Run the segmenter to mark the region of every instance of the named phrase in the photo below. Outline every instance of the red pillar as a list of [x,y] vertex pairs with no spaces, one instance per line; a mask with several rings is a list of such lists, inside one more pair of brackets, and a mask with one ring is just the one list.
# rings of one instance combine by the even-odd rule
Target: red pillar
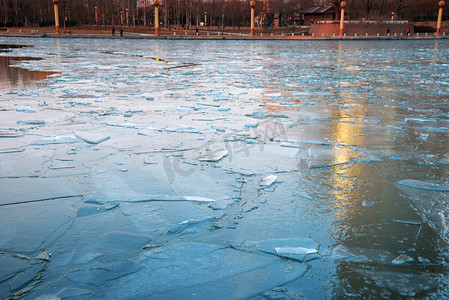
[[254,19],[254,15],[255,1],[251,1],[250,3],[251,11],[251,36],[254,36],[254,28],[255,24]]
[[437,29],[436,34],[437,36],[440,35],[441,24],[443,9],[444,4],[445,6],[445,1],[440,1],[439,4],[439,11],[437,25]]
[[59,19],[58,6],[59,0],[53,0],[54,7],[55,23],[55,34],[58,35],[60,34]]
[[340,25],[340,29],[339,36],[343,36],[344,28],[344,15],[345,11],[346,3],[347,2],[343,1],[341,3],[341,12]]

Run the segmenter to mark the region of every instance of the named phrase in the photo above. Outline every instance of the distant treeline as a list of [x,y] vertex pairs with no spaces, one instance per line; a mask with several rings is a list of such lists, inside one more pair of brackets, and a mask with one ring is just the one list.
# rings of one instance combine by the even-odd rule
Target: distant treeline
[[[154,26],[154,9],[153,0],[59,0],[59,12],[61,26],[104,25],[127,26]],[[160,0],[159,10],[161,26],[167,27],[192,28],[203,25],[210,26],[249,26],[250,12],[249,0]],[[438,0],[346,0],[347,6],[346,11],[348,19],[391,19],[391,13],[395,12],[395,19],[408,20],[412,21],[417,20],[435,20],[438,12]],[[0,27],[54,26],[53,0],[0,0]],[[255,9],[258,23],[263,26],[278,25],[283,26],[298,24],[297,20],[301,20],[301,11],[315,5],[333,5],[337,10],[336,17],[337,19],[341,0],[257,0]],[[447,20],[449,7],[444,11]],[[97,19],[95,12],[97,6]]]

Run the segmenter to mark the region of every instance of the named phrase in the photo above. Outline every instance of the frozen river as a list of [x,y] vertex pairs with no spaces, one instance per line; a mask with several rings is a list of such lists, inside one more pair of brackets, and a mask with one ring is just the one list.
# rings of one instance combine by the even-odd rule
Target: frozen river
[[0,297],[104,299],[274,299],[387,298],[410,297],[439,299],[449,297],[449,87],[449,40],[412,41],[190,41],[0,38],[0,44],[31,46],[2,49],[0,87]]

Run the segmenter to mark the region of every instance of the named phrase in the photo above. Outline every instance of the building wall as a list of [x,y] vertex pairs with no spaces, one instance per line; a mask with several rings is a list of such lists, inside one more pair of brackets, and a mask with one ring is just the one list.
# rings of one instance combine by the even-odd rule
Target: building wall
[[[413,24],[402,22],[371,22],[367,23],[363,22],[357,23],[350,22],[345,22],[344,32],[348,36],[364,36],[368,33],[368,36],[383,36],[388,35],[393,36],[397,35],[398,36],[407,34],[407,28],[411,29],[410,30],[410,34],[414,34],[414,28]],[[334,36],[332,35],[338,36],[340,29],[340,22],[334,22],[320,23],[316,22],[310,27],[309,34],[316,36]]]

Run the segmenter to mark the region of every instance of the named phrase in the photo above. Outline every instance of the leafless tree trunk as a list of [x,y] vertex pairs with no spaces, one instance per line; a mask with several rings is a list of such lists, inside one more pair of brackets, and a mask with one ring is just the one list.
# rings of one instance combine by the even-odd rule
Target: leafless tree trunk
[[167,0],[164,0],[164,27],[167,28],[167,16],[168,18],[167,14],[168,10],[167,12]]

